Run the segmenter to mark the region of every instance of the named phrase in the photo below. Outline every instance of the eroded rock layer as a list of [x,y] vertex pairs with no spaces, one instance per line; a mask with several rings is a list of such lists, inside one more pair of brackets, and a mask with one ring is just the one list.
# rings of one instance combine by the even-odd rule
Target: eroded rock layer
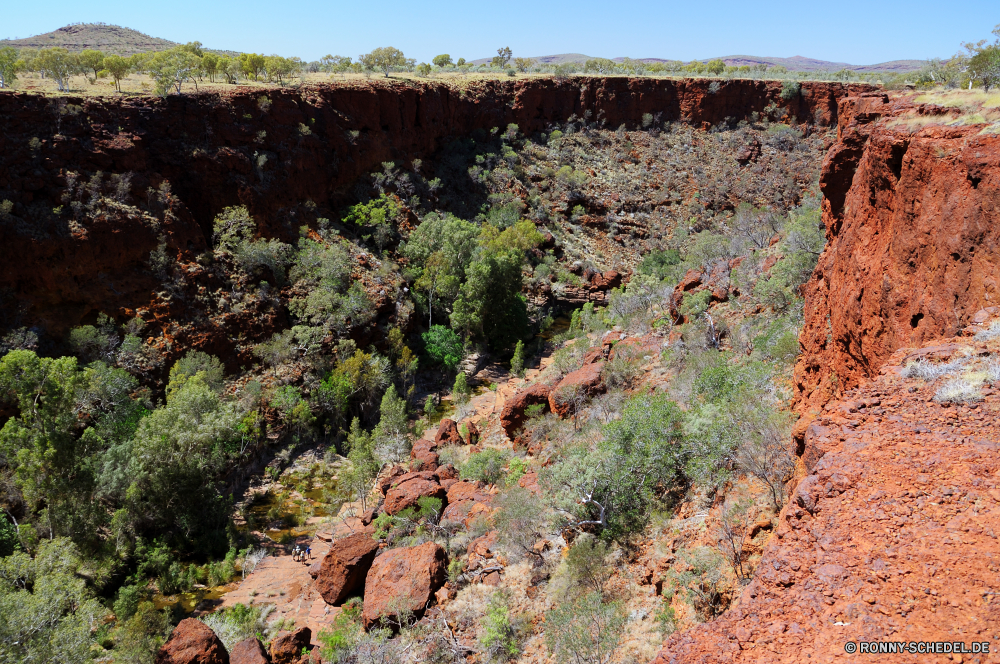
[[842,390],[873,376],[896,349],[920,344],[933,338],[953,335],[967,325],[976,311],[1000,302],[1000,136],[980,134],[982,126],[911,128],[930,115],[948,112],[942,107],[916,105],[879,93],[848,97],[840,101],[838,139],[825,160],[820,184],[824,195],[823,216],[829,240],[811,280],[805,286],[805,326],[800,338],[803,353],[794,373],[800,406],[821,405]]
[[[607,127],[639,126],[645,113],[659,121],[683,120],[700,127],[749,117],[769,106],[780,109],[790,121],[828,126],[837,123],[837,99],[868,88],[831,83],[803,83],[800,96],[783,101],[780,82],[729,80],[712,93],[709,81],[608,78],[575,80],[481,81],[460,89],[437,83],[377,82],[279,90],[114,99],[52,98],[30,94],[0,92],[0,200],[13,205],[0,219],[0,291],[15,292],[29,312],[26,321],[58,336],[101,311],[127,317],[148,304],[157,282],[146,262],[162,240],[168,253],[192,259],[209,248],[213,219],[225,206],[247,205],[264,236],[293,238],[314,209],[335,206],[347,200],[355,181],[387,161],[429,157],[446,138],[516,123],[523,132],[535,132],[574,116],[602,120]],[[97,190],[106,198],[97,217],[81,211]],[[233,320],[231,330],[259,323]],[[143,211],[158,210],[153,217],[131,205],[141,199]],[[184,312],[171,310],[170,318],[184,317]],[[178,340],[185,345],[199,345],[197,340]]]

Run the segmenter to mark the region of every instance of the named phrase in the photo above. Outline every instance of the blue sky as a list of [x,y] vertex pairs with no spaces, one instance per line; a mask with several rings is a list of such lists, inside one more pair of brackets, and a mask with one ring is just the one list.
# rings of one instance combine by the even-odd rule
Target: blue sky
[[494,55],[497,47],[510,46],[517,57],[576,52],[605,57],[656,57],[686,60],[736,54],[787,57],[797,55],[856,64],[869,64],[896,59],[946,57],[956,52],[963,41],[987,38],[1000,17],[998,0],[967,0],[955,12],[928,0],[882,2],[847,0],[831,3],[754,3],[745,1],[533,0],[508,0],[496,2],[442,0],[427,2],[407,1],[290,3],[256,0],[170,0],[166,2],[137,2],[133,0],[35,0],[7,4],[0,22],[0,37],[24,37],[49,31],[73,22],[102,22],[118,24],[178,42],[197,40],[212,48],[280,54],[314,60],[328,53],[354,57],[377,46],[393,45],[421,62],[443,52],[470,60]]

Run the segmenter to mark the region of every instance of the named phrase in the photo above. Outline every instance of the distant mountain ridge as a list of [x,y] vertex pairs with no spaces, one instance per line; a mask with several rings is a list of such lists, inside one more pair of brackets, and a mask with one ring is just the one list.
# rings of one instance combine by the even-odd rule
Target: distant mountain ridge
[[150,36],[132,29],[114,25],[97,23],[93,24],[79,24],[66,26],[48,33],[21,39],[0,40],[0,47],[11,46],[18,48],[38,48],[62,47],[72,52],[79,52],[86,49],[95,49],[107,53],[128,56],[136,53],[167,50],[177,45],[176,42]]
[[[163,51],[178,46],[177,42],[151,36],[129,28],[101,23],[81,24],[63,26],[51,32],[22,39],[10,39],[0,40],[0,47],[31,48],[37,49],[55,47],[61,47],[75,53],[88,49],[94,49],[109,54],[128,56],[138,53]],[[204,48],[205,51],[228,55],[236,55],[234,51]]]
[[[926,62],[922,60],[897,60],[869,65],[853,65],[848,63],[827,61],[799,56],[795,56],[787,58],[744,55],[730,55],[717,58],[707,58],[699,61],[704,62],[715,59],[720,59],[730,66],[750,66],[763,63],[769,66],[783,66],[792,71],[837,71],[843,69],[860,72],[888,72],[901,73],[919,70]],[[561,64],[569,62],[582,64],[594,57],[578,53],[570,53],[532,57],[531,59],[543,64]],[[646,63],[669,61],[663,58],[633,58]],[[472,61],[473,64],[489,63],[492,58],[483,58]],[[617,62],[624,61],[623,57],[611,58]]]

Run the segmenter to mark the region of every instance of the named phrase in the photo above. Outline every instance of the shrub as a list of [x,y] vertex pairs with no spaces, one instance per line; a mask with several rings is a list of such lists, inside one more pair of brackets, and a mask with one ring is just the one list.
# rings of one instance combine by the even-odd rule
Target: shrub
[[472,454],[461,470],[461,479],[481,481],[488,485],[497,485],[504,476],[504,469],[509,457],[506,451],[488,448],[481,452]]
[[427,332],[422,334],[422,338],[425,344],[425,350],[427,354],[434,362],[442,364],[450,371],[454,370],[461,361],[463,353],[463,345],[460,338],[453,330],[441,325],[435,325]]
[[787,102],[799,97],[801,90],[801,84],[797,81],[786,80],[782,82],[782,85],[780,95],[781,99]]
[[956,378],[948,381],[937,390],[934,396],[934,400],[942,403],[953,402],[962,402],[977,401],[983,398],[981,393],[979,384],[966,378]]
[[639,265],[637,270],[639,274],[652,276],[660,280],[666,280],[677,281],[680,276],[681,257],[679,251],[675,249],[669,249],[662,251],[655,251],[648,254],[646,256]]
[[262,641],[268,641],[270,634],[274,631],[274,626],[268,624],[267,618],[274,611],[274,605],[251,605],[237,604],[232,607],[221,609],[200,618],[200,620],[213,630],[229,651],[237,644],[246,639],[255,636],[260,636]]
[[497,662],[506,662],[516,657],[520,651],[520,646],[517,631],[511,621],[510,615],[509,598],[507,592],[503,590],[498,590],[492,594],[487,605],[483,622],[483,633],[480,639],[480,645],[490,661]]
[[609,554],[608,544],[586,533],[577,538],[566,554],[566,563],[570,578],[576,584],[586,587],[589,591],[603,594],[605,584],[609,578],[612,568],[606,564],[605,560]]
[[548,648],[556,657],[557,661],[584,664],[606,664],[610,661],[621,638],[626,621],[624,612],[618,603],[604,603],[599,593],[593,592],[573,601],[562,604],[547,614],[545,635]]
[[526,555],[533,555],[540,559],[540,554],[534,551],[533,546],[541,536],[541,531],[545,529],[545,508],[538,496],[524,488],[515,486],[495,498],[493,504],[496,509],[493,517],[494,525],[497,531],[498,543],[512,558],[520,558]]
[[456,404],[463,404],[469,401],[471,395],[471,391],[468,385],[465,373],[463,372],[459,372],[456,377],[453,385],[453,389],[452,393],[453,399]]
[[918,378],[929,381],[955,373],[965,364],[965,360],[961,359],[950,362],[936,364],[923,359],[920,359],[907,365],[902,372],[903,377],[908,378]]
[[524,365],[525,361],[524,354],[524,346],[523,341],[518,340],[515,347],[514,353],[511,360],[511,373],[515,376],[522,377],[524,373]]

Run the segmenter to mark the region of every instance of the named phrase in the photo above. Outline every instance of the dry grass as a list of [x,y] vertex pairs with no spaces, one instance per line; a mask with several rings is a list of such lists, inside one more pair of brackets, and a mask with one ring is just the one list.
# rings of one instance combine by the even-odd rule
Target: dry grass
[[973,90],[937,90],[914,95],[911,99],[916,103],[934,104],[945,108],[958,109],[959,115],[950,114],[937,116],[913,115],[906,114],[887,121],[888,126],[915,131],[931,125],[952,126],[987,125],[980,133],[1000,133],[1000,92],[985,92],[979,89]]

